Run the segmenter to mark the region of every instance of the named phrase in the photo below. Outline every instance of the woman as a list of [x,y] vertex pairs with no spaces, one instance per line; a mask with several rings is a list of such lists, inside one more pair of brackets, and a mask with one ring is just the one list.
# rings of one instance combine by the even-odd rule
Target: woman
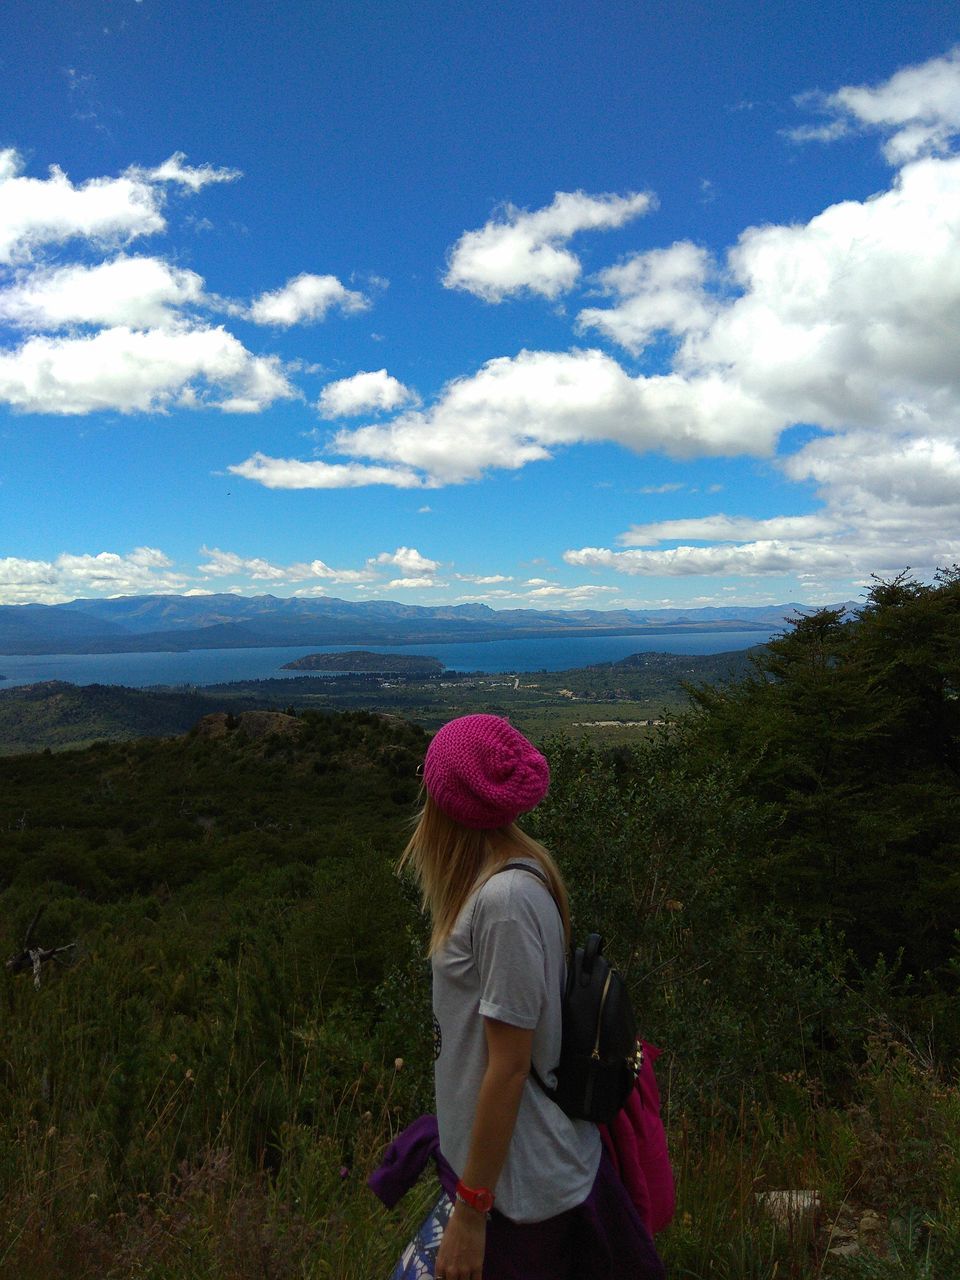
[[470,715],[445,724],[431,742],[424,764],[425,805],[400,863],[414,870],[432,920],[430,948],[433,976],[436,1108],[441,1152],[457,1176],[455,1204],[438,1252],[435,1273],[439,1280],[579,1279],[588,1276],[660,1277],[663,1271],[651,1242],[605,1158],[597,1125],[568,1117],[530,1078],[531,1063],[547,1086],[553,1086],[561,1043],[561,1002],[570,929],[566,890],[548,851],[520,830],[515,819],[541,802],[550,783],[547,761],[508,721],[492,715]]

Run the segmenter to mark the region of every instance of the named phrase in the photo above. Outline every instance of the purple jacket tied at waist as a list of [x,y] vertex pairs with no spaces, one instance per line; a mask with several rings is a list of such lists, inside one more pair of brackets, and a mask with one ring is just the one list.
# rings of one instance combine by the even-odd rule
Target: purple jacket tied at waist
[[[539,1223],[516,1223],[494,1210],[489,1220],[483,1280],[665,1280],[665,1271],[649,1233],[637,1213],[605,1150],[592,1189],[582,1205]],[[388,1146],[381,1164],[368,1179],[368,1185],[388,1208],[392,1208],[419,1177],[432,1158],[444,1190],[453,1199],[457,1176],[440,1151],[436,1117],[425,1114],[412,1123]]]

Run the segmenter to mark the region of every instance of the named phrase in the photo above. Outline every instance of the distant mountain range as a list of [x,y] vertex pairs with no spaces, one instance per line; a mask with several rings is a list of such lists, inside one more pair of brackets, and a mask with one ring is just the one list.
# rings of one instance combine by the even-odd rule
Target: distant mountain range
[[0,654],[85,653],[180,651],[202,648],[244,648],[329,644],[405,644],[487,640],[558,635],[673,634],[688,631],[766,631],[781,626],[797,612],[810,612],[809,607],[791,603],[773,606],[642,610],[567,610],[493,609],[479,602],[453,606],[414,606],[392,601],[348,601],[335,598],[279,598],[269,595],[246,597],[227,593],[201,596],[156,595],[101,599],[79,599],[65,604],[0,606]]

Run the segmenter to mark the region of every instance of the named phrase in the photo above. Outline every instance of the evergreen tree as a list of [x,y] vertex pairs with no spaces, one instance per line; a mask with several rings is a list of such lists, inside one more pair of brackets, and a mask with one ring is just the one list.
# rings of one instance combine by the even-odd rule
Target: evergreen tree
[[864,609],[852,619],[841,610],[824,610],[794,619],[790,630],[770,643],[749,680],[719,688],[690,690],[697,710],[693,738],[700,753],[722,751],[736,759],[745,793],[774,806],[779,819],[766,856],[758,861],[755,885],[810,923],[825,919],[842,927],[855,951],[866,961],[901,949],[912,966],[935,967],[947,961],[958,913],[960,834],[960,573],[955,568],[925,585],[903,574],[890,581],[875,580]]

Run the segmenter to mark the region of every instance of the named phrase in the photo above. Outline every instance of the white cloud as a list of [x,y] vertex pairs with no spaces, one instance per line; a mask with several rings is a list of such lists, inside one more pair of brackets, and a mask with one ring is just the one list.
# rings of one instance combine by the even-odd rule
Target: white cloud
[[264,293],[251,303],[246,315],[256,323],[284,327],[323,320],[329,311],[334,308],[350,313],[366,310],[370,305],[369,299],[361,293],[349,290],[334,276],[303,273],[290,280],[278,290]]
[[121,256],[94,266],[76,265],[59,268],[38,268],[17,273],[12,285],[0,291],[0,322],[23,329],[54,330],[77,324],[100,325],[121,325],[136,328],[168,327],[177,319],[176,309],[203,301],[203,280],[195,272],[172,267],[158,257]]
[[781,539],[799,536],[814,537],[836,531],[839,526],[837,521],[823,515],[780,516],[768,519],[756,519],[718,514],[713,516],[685,519],[676,519],[635,526],[618,536],[617,541],[622,546],[653,546],[661,542],[688,539],[722,542],[745,542],[752,539]]
[[85,337],[31,338],[15,351],[0,353],[0,400],[21,411],[54,414],[85,414],[101,410],[128,412],[157,412],[178,404],[186,406],[214,405],[227,412],[257,412],[274,401],[295,395],[276,358],[253,356],[237,339],[221,328],[136,331],[122,325]]
[[110,596],[178,592],[186,585],[186,578],[174,571],[171,560],[160,550],[140,546],[127,555],[111,552],[92,554],[63,553],[51,561],[34,560],[12,557],[0,558],[0,604],[30,603],[55,604],[90,595]]
[[786,474],[795,481],[814,480],[832,504],[843,509],[857,509],[865,513],[872,508],[876,520],[888,519],[891,514],[908,508],[915,519],[923,512],[932,512],[935,519],[942,520],[941,508],[956,509],[960,529],[960,441],[943,437],[911,436],[880,438],[865,432],[814,439],[782,464]]
[[507,205],[502,220],[490,220],[482,229],[465,232],[450,251],[445,287],[463,289],[488,302],[499,302],[509,295],[526,290],[552,299],[573,287],[582,271],[579,259],[563,245],[578,232],[619,227],[650,209],[654,198],[648,193],[631,193],[624,197],[611,194],[593,196],[581,192],[558,192],[550,205],[531,213]]
[[431,577],[423,576],[415,577],[404,577],[393,579],[386,584],[387,589],[419,589],[432,588],[443,585]]
[[322,417],[332,419],[353,416],[369,411],[393,411],[415,399],[414,394],[397,379],[387,373],[385,368],[375,371],[362,371],[352,376],[329,383],[322,390],[317,405]]
[[782,419],[717,371],[687,378],[675,374],[632,378],[612,357],[598,350],[574,350],[564,353],[521,351],[517,356],[492,359],[477,374],[449,383],[431,409],[405,412],[389,423],[339,431],[332,446],[340,454],[423,470],[434,483],[458,483],[477,478],[488,468],[514,469],[550,457],[553,447],[610,439],[635,450],[660,449],[675,456],[770,451]]
[[904,68],[878,86],[845,86],[830,95],[802,95],[800,105],[814,105],[834,118],[820,126],[803,126],[789,132],[795,141],[819,140],[830,141],[856,128],[874,128],[889,135],[884,145],[884,154],[891,163],[900,164],[924,154],[943,153],[950,149],[960,131],[960,45],[943,56],[933,58],[922,64]]
[[[245,557],[216,548],[203,547],[200,552],[208,559],[198,567],[201,572],[211,576],[237,577],[278,582],[300,582],[317,578],[336,584],[353,584],[368,581],[374,576],[370,570],[334,569],[318,558],[308,562],[301,562],[286,566],[279,566],[261,557]],[[322,595],[322,588],[309,589]]]
[[539,587],[528,593],[531,600],[551,599],[558,603],[562,601],[568,603],[587,601],[598,596],[618,592],[619,588],[614,586],[590,584],[571,587],[566,587],[559,584],[551,583]]
[[320,461],[307,461],[270,457],[260,452],[256,452],[242,463],[228,466],[229,472],[261,484],[270,489],[329,489],[352,488],[378,484],[401,488],[420,488],[424,486],[423,478],[406,468],[363,465],[359,463],[331,464]]
[[199,571],[210,576],[243,576],[256,580],[285,581],[289,577],[286,570],[258,557],[242,557],[234,553],[222,551],[218,548],[202,547],[201,554],[207,557],[206,561],[198,566]]
[[62,244],[77,236],[107,245],[123,244],[136,237],[161,232],[166,225],[161,212],[162,197],[159,191],[140,175],[129,174],[116,178],[94,178],[76,187],[58,167],[51,167],[48,179],[38,179],[22,175],[22,161],[15,149],[0,150],[0,262],[28,260],[35,250],[46,244]]
[[952,439],[880,436],[867,432],[855,432],[813,440],[779,465],[792,480],[816,482],[823,509],[812,514],[758,519],[720,514],[704,518],[664,521],[632,528],[618,538],[621,545],[648,548],[664,541],[691,539],[713,545],[618,551],[600,547],[586,547],[565,552],[564,559],[573,565],[642,576],[735,575],[744,576],[775,574],[864,581],[874,572],[894,574],[908,567],[921,576],[960,561],[960,444]]
[[148,170],[133,169],[132,173],[137,174],[141,173],[152,182],[172,182],[186,187],[195,192],[210,184],[234,181],[242,176],[241,170],[215,167],[209,164],[192,167],[185,164],[187,156],[181,151],[177,151],[161,164]]
[[500,583],[512,581],[512,576],[500,574],[487,575],[462,574],[458,573],[454,575],[458,580],[468,582],[474,583],[478,585],[495,585]]
[[423,556],[417,549],[404,546],[398,546],[394,553],[382,552],[371,563],[394,565],[409,576],[423,575],[435,572],[440,566],[438,562]]
[[[494,589],[458,597],[464,601],[494,601],[502,606],[540,608],[547,610],[562,608],[575,608],[603,602],[597,598],[620,593],[620,587],[595,584],[584,584],[569,586],[538,580],[544,584],[531,588],[529,583],[518,589]],[[512,581],[512,579],[490,578],[491,583],[498,580]],[[478,578],[478,584],[485,580]]]
[[599,273],[597,279],[604,291],[621,299],[616,306],[608,308],[584,308],[577,317],[577,329],[595,328],[632,353],[639,353],[657,332],[667,332],[677,336],[707,328],[718,308],[703,287],[711,272],[709,256],[705,250],[689,242],[679,242],[666,249],[656,249],[634,255],[622,263]]

